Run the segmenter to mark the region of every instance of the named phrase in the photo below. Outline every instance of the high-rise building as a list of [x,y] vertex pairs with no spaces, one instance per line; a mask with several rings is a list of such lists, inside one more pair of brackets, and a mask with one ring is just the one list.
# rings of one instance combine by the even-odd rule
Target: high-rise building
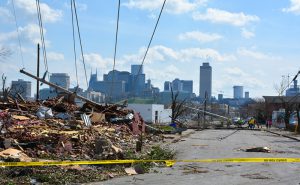
[[172,90],[175,91],[182,91],[183,87],[181,80],[180,81],[177,77],[176,79],[172,81]]
[[193,93],[193,81],[191,80],[181,80],[182,84],[182,90],[190,93]]
[[223,94],[218,94],[218,101],[222,101],[223,99]]
[[[70,85],[70,76],[66,73],[55,73],[51,74],[50,78],[50,82],[55,84],[66,89],[69,89]],[[51,86],[50,90],[52,88]]]
[[243,98],[243,86],[233,86],[233,98],[235,99],[239,99]]
[[141,65],[131,65],[131,74],[134,75],[143,74],[143,66]]
[[249,99],[250,98],[249,93],[247,90],[245,93],[245,99]]
[[200,68],[200,75],[199,94],[200,98],[204,99],[205,97],[206,92],[207,94],[208,99],[212,98],[211,97],[212,87],[212,67],[208,64],[210,63],[203,63],[202,67],[201,65]]
[[164,91],[171,91],[171,82],[169,81],[165,81],[164,84]]
[[93,90],[94,88],[94,84],[98,81],[97,74],[97,69],[95,74],[92,74],[91,72],[91,74],[89,82],[88,90]]
[[132,75],[131,83],[131,87],[132,93],[134,96],[138,96],[142,95],[143,91],[144,91],[145,83],[145,74],[143,72],[143,66],[141,65],[131,65],[131,77]]
[[25,81],[21,79],[18,79],[18,81],[12,81],[11,86],[11,94],[14,96],[16,96],[18,92],[23,98],[28,99],[31,97],[31,82],[29,81]]

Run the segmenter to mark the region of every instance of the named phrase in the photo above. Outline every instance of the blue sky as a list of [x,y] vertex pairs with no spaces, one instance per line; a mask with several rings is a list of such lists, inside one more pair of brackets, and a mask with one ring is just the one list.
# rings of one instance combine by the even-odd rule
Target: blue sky
[[[197,95],[199,91],[199,66],[204,62],[210,62],[213,69],[213,95],[224,92],[225,97],[232,97],[232,86],[237,85],[243,85],[245,90],[250,92],[250,97],[259,97],[263,95],[277,95],[274,84],[279,84],[283,75],[294,76],[300,68],[300,0],[250,0],[246,1],[236,0],[167,0],[166,5],[144,66],[146,77],[151,79],[154,85],[162,89],[164,81],[169,81],[178,76],[181,80],[194,80],[194,91]],[[112,69],[117,9],[117,0],[76,0],[81,34],[88,76],[92,70],[98,69],[98,78],[102,79],[102,75]],[[140,64],[161,7],[163,0],[121,0],[118,49],[117,54],[116,69],[130,71],[130,64]],[[49,73],[65,72],[70,74],[72,87],[76,85],[72,35],[70,1],[58,0],[40,0],[45,34]],[[14,52],[9,58],[0,60],[0,74],[5,73],[9,81],[21,78],[32,80],[17,71],[23,68],[22,64],[12,6],[12,0],[0,0],[0,47],[5,47],[10,49]],[[40,38],[36,11],[35,0],[14,0],[15,7],[21,42],[25,69],[35,74],[36,66],[36,45]],[[86,88],[83,66],[79,56],[81,48],[77,47],[79,78],[80,87]],[[33,82],[32,92],[36,88]],[[41,68],[44,73],[44,65]]]

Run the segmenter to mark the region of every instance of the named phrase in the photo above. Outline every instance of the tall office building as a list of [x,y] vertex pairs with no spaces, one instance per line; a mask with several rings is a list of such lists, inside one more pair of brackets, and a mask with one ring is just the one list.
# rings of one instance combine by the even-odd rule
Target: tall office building
[[143,66],[141,65],[131,65],[131,77],[132,75],[131,83],[131,87],[132,93],[134,96],[138,96],[142,95],[143,92],[145,87],[145,74],[143,72]]
[[182,91],[183,87],[181,80],[180,80],[177,78],[173,80],[171,86],[172,84],[172,88],[174,92],[177,91]]
[[50,78],[50,82],[55,84],[66,89],[69,89],[70,85],[70,76],[66,73],[55,73],[51,74]]
[[250,98],[249,93],[247,90],[245,93],[245,99],[249,99]]
[[143,66],[142,65],[138,65],[134,64],[136,65],[131,65],[131,74],[134,75],[143,74]]
[[25,81],[21,79],[18,79],[18,81],[12,81],[11,86],[11,94],[14,96],[16,96],[18,92],[23,98],[28,99],[31,97],[31,82],[29,81]]
[[223,100],[223,94],[218,94],[218,100],[219,102]]
[[212,87],[212,67],[208,64],[210,63],[203,63],[202,67],[201,65],[200,68],[200,75],[199,94],[200,98],[204,99],[205,98],[205,94],[207,91],[208,99],[212,98],[211,97]]
[[169,81],[165,81],[164,84],[164,91],[171,91],[171,82]]
[[193,81],[191,80],[181,80],[182,84],[182,90],[190,93],[193,93]]
[[235,99],[239,99],[243,98],[243,86],[233,86],[233,98]]

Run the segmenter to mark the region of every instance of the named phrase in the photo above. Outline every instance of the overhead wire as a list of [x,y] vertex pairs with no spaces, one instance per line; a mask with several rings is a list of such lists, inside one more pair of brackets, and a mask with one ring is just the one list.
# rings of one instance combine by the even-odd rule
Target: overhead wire
[[135,96],[135,92],[136,88],[135,87],[137,79],[141,71],[142,67],[143,66],[147,55],[153,39],[155,33],[160,19],[161,17],[162,12],[163,12],[166,1],[167,0],[164,0],[163,4],[162,6],[157,20],[153,31],[149,42],[144,55],[140,66],[138,71],[137,76],[134,80],[133,86],[134,90],[134,94]]
[[22,47],[20,39],[19,27],[18,25],[15,9],[14,0],[10,0],[12,1],[13,12],[16,28],[18,37],[18,41],[20,53],[22,65],[23,68],[25,68],[24,64],[24,60],[23,56]]
[[44,37],[43,25],[42,20],[41,12],[40,8],[40,4],[39,0],[36,0],[36,4],[37,10],[38,20],[39,24],[40,34],[42,45],[43,52],[43,56],[45,68],[45,73],[48,73],[48,77],[49,79],[48,66],[47,58],[46,49]]
[[78,18],[77,13],[75,0],[73,0],[73,4],[75,16],[76,19],[77,29],[79,40],[81,52],[82,60],[84,68],[85,75],[87,87],[88,87],[88,83],[87,76],[86,67],[84,57],[82,43],[81,35],[80,34],[80,30]]
[[120,0],[118,0],[118,4],[117,17],[116,32],[115,35],[115,39],[114,54],[113,68],[112,73],[112,79],[111,86],[110,97],[112,97],[113,93],[114,80],[116,79],[114,79],[115,73],[116,57],[117,52],[118,36],[119,23],[120,7]]
[[76,44],[75,34],[74,21],[74,14],[72,2],[74,0],[70,0],[71,4],[71,9],[72,25],[73,41],[73,50],[74,54],[75,70],[76,74],[77,86],[79,86],[78,75],[77,63],[77,59]]

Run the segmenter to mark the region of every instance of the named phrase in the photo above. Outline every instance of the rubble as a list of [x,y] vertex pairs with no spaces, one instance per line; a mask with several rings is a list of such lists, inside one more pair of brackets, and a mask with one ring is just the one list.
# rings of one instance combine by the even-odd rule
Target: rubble
[[1,152],[0,153],[0,159],[3,160],[4,160],[12,162],[30,162],[33,160],[24,153],[22,151],[11,148],[10,148],[5,150]]
[[[66,102],[64,98],[56,98],[41,102],[26,102],[18,103],[9,97],[9,102],[0,102],[0,151],[7,149],[19,150],[30,158],[38,159],[75,160],[106,159],[122,159],[124,151],[130,150],[134,151],[140,134],[145,131],[145,124],[142,118],[139,114],[127,109],[121,108],[116,105],[95,105],[87,103],[80,107]],[[144,142],[151,142],[151,137],[144,136]],[[3,160],[8,160],[4,156]]]

